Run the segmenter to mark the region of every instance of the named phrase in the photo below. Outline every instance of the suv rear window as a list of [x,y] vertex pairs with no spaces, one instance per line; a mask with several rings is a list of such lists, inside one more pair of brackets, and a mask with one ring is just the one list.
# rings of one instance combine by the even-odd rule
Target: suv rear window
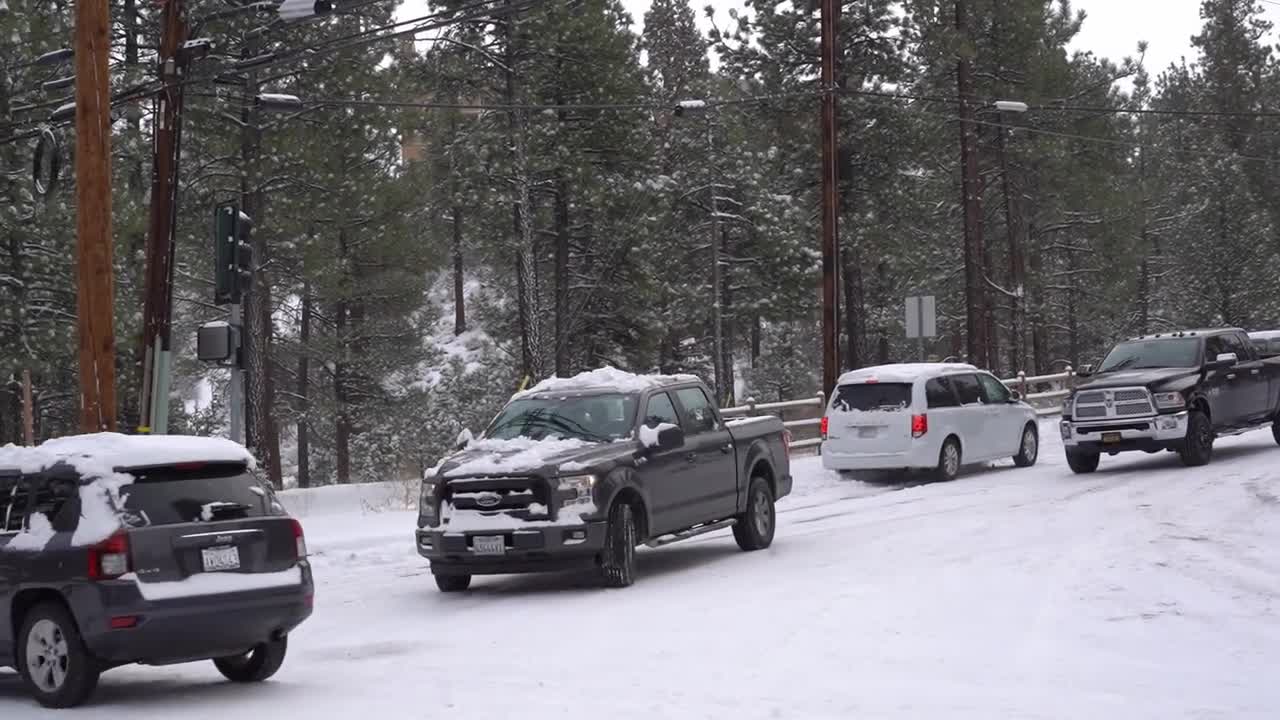
[[209,463],[136,470],[129,470],[135,481],[123,489],[126,526],[161,525],[213,520],[268,516],[280,513],[273,509],[274,495],[269,487],[238,463]]
[[838,387],[832,403],[832,409],[838,411],[898,410],[907,408],[911,404],[912,383],[864,383],[843,385]]

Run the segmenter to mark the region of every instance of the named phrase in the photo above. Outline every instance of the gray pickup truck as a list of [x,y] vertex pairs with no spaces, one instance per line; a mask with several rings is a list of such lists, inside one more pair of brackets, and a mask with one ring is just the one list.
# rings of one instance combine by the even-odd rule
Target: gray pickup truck
[[593,569],[607,587],[626,587],[634,582],[636,546],[654,547],[729,527],[742,550],[759,550],[771,545],[775,527],[775,501],[791,492],[788,434],[779,418],[769,417],[725,422],[701,381],[687,376],[643,376],[595,371],[574,379],[556,380],[515,396],[481,435],[428,473],[422,484],[416,542],[419,553],[431,561],[431,569],[441,592],[467,590],[473,575]]

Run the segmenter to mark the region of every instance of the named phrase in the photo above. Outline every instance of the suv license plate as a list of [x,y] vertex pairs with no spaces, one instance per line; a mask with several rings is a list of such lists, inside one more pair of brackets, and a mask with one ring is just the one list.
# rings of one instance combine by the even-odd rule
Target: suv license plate
[[1102,443],[1118,443],[1122,441],[1122,434],[1119,432],[1106,432],[1102,434]]
[[238,548],[234,546],[220,547],[202,549],[202,561],[204,572],[210,572],[240,569],[240,558]]
[[485,555],[501,555],[505,554],[505,537],[501,535],[496,536],[475,536],[473,539],[473,550],[476,554]]

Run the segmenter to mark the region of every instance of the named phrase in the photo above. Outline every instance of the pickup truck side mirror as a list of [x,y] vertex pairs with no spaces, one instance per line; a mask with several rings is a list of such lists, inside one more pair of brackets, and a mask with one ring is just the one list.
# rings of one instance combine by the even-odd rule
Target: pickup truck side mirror
[[1095,370],[1093,364],[1084,364],[1076,371],[1076,375],[1080,377],[1087,377],[1093,375]]
[[474,439],[472,432],[465,427],[459,434],[455,442],[455,450],[460,451],[466,448]]
[[1238,355],[1235,353],[1222,353],[1217,355],[1213,364],[1216,367],[1222,368],[1231,367],[1238,364]]
[[685,433],[679,426],[663,424],[655,428],[641,428],[641,441],[646,450],[668,451],[682,447],[685,443]]

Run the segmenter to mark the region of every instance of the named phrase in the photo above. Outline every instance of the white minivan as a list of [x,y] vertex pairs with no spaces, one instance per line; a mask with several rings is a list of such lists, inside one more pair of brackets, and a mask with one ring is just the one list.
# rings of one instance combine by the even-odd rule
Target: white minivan
[[1036,411],[994,376],[971,365],[954,363],[889,364],[857,370],[841,375],[821,422],[823,466],[836,471],[930,469],[940,481],[955,479],[962,465],[1011,457],[1019,468],[1034,465],[1038,452],[1038,429]]

